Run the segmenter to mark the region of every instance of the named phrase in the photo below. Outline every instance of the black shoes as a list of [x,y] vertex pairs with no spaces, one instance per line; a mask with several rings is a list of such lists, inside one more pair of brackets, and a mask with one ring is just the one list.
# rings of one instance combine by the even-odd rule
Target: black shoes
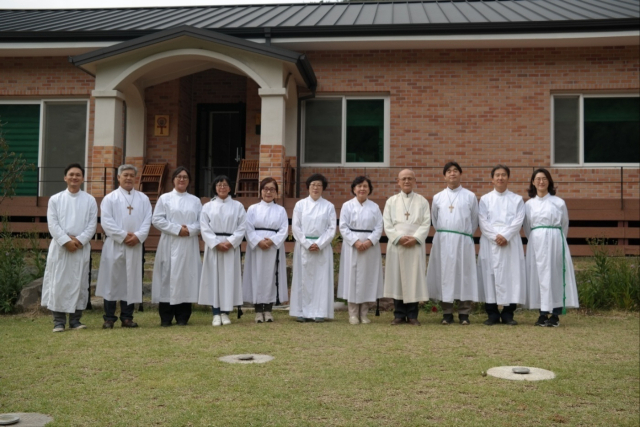
[[538,319],[535,323],[534,326],[546,327],[547,325],[547,321],[548,319],[546,315],[540,315]]

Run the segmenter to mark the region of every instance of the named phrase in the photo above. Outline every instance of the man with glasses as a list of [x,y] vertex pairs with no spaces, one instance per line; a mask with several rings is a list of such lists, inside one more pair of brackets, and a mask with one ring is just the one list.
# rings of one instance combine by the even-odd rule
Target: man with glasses
[[95,294],[104,298],[104,317],[103,329],[112,329],[117,318],[115,314],[117,301],[120,300],[120,318],[122,327],[134,328],[139,325],[133,321],[134,303],[142,303],[142,244],[148,236],[152,219],[152,209],[149,199],[145,194],[134,189],[134,185],[138,169],[129,163],[119,166],[117,177],[120,187],[104,197],[101,206],[101,224],[107,238],[104,242]]
[[425,277],[426,263],[425,244],[430,226],[430,209],[428,201],[422,196],[413,191],[416,184],[416,177],[412,170],[407,169],[400,172],[397,179],[398,185],[401,189],[400,193],[389,198],[385,205],[383,217],[385,232],[388,238],[386,261],[384,293],[385,297],[394,299],[394,319],[390,325],[398,325],[406,323],[415,326],[421,326],[417,319],[419,310],[418,305],[419,301],[427,301],[429,297]]

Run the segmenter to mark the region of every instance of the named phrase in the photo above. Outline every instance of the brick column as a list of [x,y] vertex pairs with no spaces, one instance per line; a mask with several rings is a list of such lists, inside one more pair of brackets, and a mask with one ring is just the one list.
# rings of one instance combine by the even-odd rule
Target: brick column
[[92,168],[88,174],[90,182],[87,187],[89,193],[96,197],[102,197],[114,190],[117,179],[117,167],[120,166],[122,157],[122,148],[111,146],[94,146],[91,154],[92,162]]
[[285,147],[282,145],[260,145],[259,172],[259,179],[261,180],[267,177],[272,177],[278,182],[279,190],[279,197],[281,197],[284,190],[283,170],[285,159]]

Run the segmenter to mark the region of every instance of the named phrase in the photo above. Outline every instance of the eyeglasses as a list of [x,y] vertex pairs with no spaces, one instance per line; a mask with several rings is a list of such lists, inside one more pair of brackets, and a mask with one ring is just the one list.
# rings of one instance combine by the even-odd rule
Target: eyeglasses
[[410,182],[415,180],[415,178],[411,177],[406,177],[398,179],[402,182]]
[[268,193],[273,193],[277,192],[276,188],[269,187],[265,187],[261,190]]
[[216,183],[216,188],[229,188],[229,185],[225,183],[218,183],[217,185]]
[[180,181],[185,181],[189,180],[189,177],[187,176],[177,176],[174,178]]

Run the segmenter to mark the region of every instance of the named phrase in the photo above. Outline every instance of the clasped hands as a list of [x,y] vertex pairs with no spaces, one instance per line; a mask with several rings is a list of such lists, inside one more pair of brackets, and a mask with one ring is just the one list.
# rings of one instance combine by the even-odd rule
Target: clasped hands
[[70,235],[68,236],[72,239],[63,245],[68,251],[72,253],[79,249],[83,248],[83,246],[79,240],[74,236]]
[[273,246],[274,244],[270,239],[265,237],[265,238],[258,243],[258,247],[262,249],[263,250],[267,250]]
[[505,246],[508,244],[508,240],[502,236],[503,235],[498,234],[495,240],[495,241],[498,246]]
[[399,245],[406,247],[412,247],[416,245],[417,244],[417,240],[412,236],[402,236],[398,242]]
[[359,240],[355,242],[353,246],[360,252],[363,252],[373,246],[373,243],[369,240],[367,238],[367,240],[363,242]]

